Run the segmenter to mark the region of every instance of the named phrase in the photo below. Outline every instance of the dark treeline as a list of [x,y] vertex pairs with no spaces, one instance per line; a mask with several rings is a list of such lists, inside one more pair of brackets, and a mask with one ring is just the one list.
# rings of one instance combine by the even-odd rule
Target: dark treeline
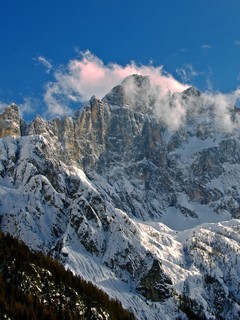
[[20,320],[67,320],[84,319],[91,320],[98,319],[99,314],[105,319],[109,315],[111,320],[131,320],[135,319],[134,315],[123,308],[120,302],[110,299],[108,295],[89,282],[85,281],[78,276],[74,276],[71,271],[67,270],[55,260],[47,256],[40,252],[31,252],[29,248],[22,242],[14,238],[8,234],[6,235],[0,233],[0,320],[5,319]]

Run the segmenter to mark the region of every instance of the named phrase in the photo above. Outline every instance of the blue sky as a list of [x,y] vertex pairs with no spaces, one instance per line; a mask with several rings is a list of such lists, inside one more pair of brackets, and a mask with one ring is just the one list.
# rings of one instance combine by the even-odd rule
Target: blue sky
[[[49,93],[59,94],[58,101],[66,101],[66,94],[71,94],[69,84],[74,76],[75,95],[68,105],[79,104],[81,99],[76,99],[76,89],[87,99],[90,92],[83,92],[76,83],[79,78],[77,74],[77,61],[81,62],[85,59],[103,67],[110,79],[117,81],[116,70],[134,65],[141,72],[141,66],[150,66],[161,72],[170,74],[180,82],[196,86],[203,91],[207,90],[218,91],[226,93],[235,90],[240,84],[240,0],[204,0],[198,1],[180,0],[152,0],[92,1],[70,0],[66,1],[46,0],[39,1],[27,0],[0,0],[0,107],[14,101],[22,107],[22,111],[28,118],[33,113],[47,114],[50,109],[49,104],[55,103]],[[102,91],[92,87],[100,94],[112,84],[110,80],[107,87],[101,87]],[[64,80],[66,85],[60,88],[58,83]]]

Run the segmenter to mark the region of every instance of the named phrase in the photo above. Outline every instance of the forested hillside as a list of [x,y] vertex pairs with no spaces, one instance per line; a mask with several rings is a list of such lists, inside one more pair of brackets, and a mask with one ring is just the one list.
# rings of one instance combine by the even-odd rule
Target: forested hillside
[[66,270],[57,262],[51,258],[39,252],[32,253],[27,246],[22,242],[15,239],[11,236],[0,233],[0,319],[9,319],[16,320],[21,319],[28,320],[49,319],[47,320],[60,319],[70,320],[79,319],[109,319],[114,320],[121,319],[134,319],[134,316],[129,312],[123,309],[120,303],[109,299],[108,295],[101,291],[92,284],[83,280],[79,277],[74,276],[70,271]]

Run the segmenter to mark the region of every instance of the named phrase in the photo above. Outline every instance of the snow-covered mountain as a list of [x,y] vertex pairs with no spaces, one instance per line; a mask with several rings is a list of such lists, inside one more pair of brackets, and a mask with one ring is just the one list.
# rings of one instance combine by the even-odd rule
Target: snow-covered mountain
[[239,114],[234,105],[221,103],[191,87],[180,94],[161,95],[161,89],[153,86],[148,77],[133,75],[114,88],[101,100],[94,97],[72,117],[56,118],[47,122],[38,115],[29,125],[21,119],[16,105],[9,106],[0,116],[0,229],[21,239],[34,250],[41,250],[54,256],[66,267],[92,281],[107,292],[110,296],[118,299],[140,319],[229,319],[240,317],[240,269],[239,265],[240,193],[240,129]]

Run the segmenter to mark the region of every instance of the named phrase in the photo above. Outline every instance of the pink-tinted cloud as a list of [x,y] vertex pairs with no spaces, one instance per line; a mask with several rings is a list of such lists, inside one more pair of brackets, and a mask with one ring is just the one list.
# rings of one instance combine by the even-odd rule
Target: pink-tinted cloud
[[[213,112],[213,124],[216,130],[230,132],[240,125],[240,116],[237,116],[233,122],[231,113],[236,103],[240,101],[240,89],[228,94],[205,93],[201,95],[201,99],[193,100],[192,103],[187,103],[181,95],[175,95],[174,101],[169,93],[176,93],[181,92],[190,87],[186,84],[182,84],[171,75],[164,72],[162,66],[143,65],[139,66],[134,61],[125,66],[114,63],[105,64],[99,58],[87,51],[78,59],[71,60],[66,67],[60,69],[55,72],[55,81],[47,84],[44,98],[47,106],[47,114],[53,116],[60,115],[71,114],[71,103],[80,103],[89,99],[94,95],[101,99],[104,96],[115,86],[119,84],[127,77],[133,74],[137,74],[149,77],[150,81],[149,95],[144,96],[148,105],[154,96],[154,109],[156,118],[165,123],[170,131],[176,130],[180,127],[185,124],[187,112],[195,114],[197,109],[205,108],[206,114],[208,114],[210,105]],[[184,69],[179,69],[178,72],[186,83],[199,74],[193,68],[191,64],[187,64]],[[125,93],[129,99],[126,101],[131,101],[134,103],[136,88],[136,84],[130,79],[125,89]],[[29,103],[22,109],[28,109]]]
[[132,74],[137,74],[145,76],[149,76],[152,85],[159,87],[162,95],[164,95],[170,91],[171,93],[181,92],[187,88],[188,86],[179,82],[169,74],[163,73],[162,66],[155,67],[150,65],[144,66],[138,66],[134,61],[125,66],[114,63],[106,64],[101,60],[90,52],[86,51],[85,53],[81,53],[81,57],[78,59],[71,60],[65,69],[61,69],[54,73],[56,81],[47,85],[46,87],[45,102],[48,108],[47,113],[53,115],[61,115],[65,113],[69,113],[68,101],[77,102],[85,101],[90,99],[92,95],[96,95],[98,98],[102,98],[106,94],[115,86],[121,83],[123,79]]

